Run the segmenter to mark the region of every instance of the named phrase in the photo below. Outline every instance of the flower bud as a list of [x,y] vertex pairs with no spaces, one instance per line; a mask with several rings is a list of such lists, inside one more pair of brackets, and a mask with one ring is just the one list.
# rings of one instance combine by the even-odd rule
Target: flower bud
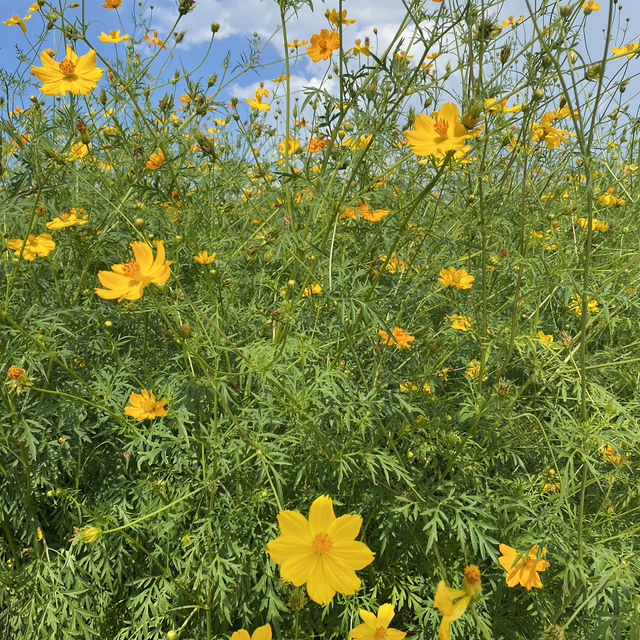
[[139,230],[143,230],[145,226],[145,219],[140,217],[139,217],[134,220],[134,226]]
[[211,32],[214,34],[218,32],[220,28],[220,24],[216,22],[212,22],[210,26]]
[[80,529],[76,529],[76,535],[74,539],[82,541],[86,544],[90,544],[95,542],[99,539],[102,534],[101,530],[93,526],[88,525]]

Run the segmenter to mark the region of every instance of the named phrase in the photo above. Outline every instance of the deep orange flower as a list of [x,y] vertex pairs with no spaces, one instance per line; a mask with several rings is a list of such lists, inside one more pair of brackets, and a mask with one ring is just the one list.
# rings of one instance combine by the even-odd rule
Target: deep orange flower
[[[538,545],[533,546],[528,553],[516,560],[519,554],[515,549],[505,544],[500,544],[499,549],[502,554],[498,560],[500,564],[507,572],[505,577],[507,586],[512,587],[519,584],[525,587],[529,590],[533,587],[541,589],[543,585],[537,573],[544,571],[550,566],[549,562],[538,558]],[[543,548],[539,557],[545,556],[547,549]]]
[[396,346],[396,348],[410,348],[411,346],[409,343],[415,340],[415,337],[408,334],[408,332],[398,327],[394,327],[391,336],[384,330],[378,330],[378,334],[382,339],[384,344],[390,346]]
[[161,148],[157,148],[156,152],[151,154],[145,165],[147,169],[154,170],[160,167],[164,163],[165,157],[163,152]]
[[339,36],[338,32],[334,30],[330,31],[326,29],[322,29],[320,34],[315,34],[311,36],[309,48],[308,46],[307,53],[315,63],[321,60],[326,60],[331,56],[333,51],[338,49],[340,45]]

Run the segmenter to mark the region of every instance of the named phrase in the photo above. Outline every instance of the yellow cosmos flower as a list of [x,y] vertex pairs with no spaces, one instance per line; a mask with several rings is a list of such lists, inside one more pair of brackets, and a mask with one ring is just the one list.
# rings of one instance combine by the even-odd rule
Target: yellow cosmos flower
[[629,59],[636,55],[640,44],[639,42],[627,44],[619,48],[612,45],[612,52],[618,56],[627,55],[625,56]]
[[320,34],[313,34],[310,40],[310,44],[307,49],[307,53],[314,63],[322,60],[326,60],[331,56],[333,51],[338,49],[340,45],[339,35],[337,31],[333,30],[322,29]]
[[285,155],[285,152],[288,151],[288,155],[294,154],[300,147],[300,143],[299,139],[295,138],[289,137],[287,146],[284,141],[278,144],[278,147],[282,155]]
[[65,58],[59,63],[53,60],[48,50],[43,51],[40,56],[42,67],[32,67],[31,73],[43,82],[42,91],[45,95],[66,95],[67,91],[73,94],[88,94],[95,88],[103,73],[103,69],[96,67],[96,56],[95,51],[91,49],[88,53],[80,57],[75,54],[71,46],[67,45]]
[[86,144],[80,141],[73,144],[70,152],[66,158],[70,162],[78,159],[82,159],[89,154],[89,144]]
[[335,518],[331,497],[324,495],[315,499],[310,508],[308,521],[301,513],[287,510],[278,513],[278,522],[282,535],[267,544],[267,551],[272,560],[280,565],[281,578],[297,587],[306,584],[308,596],[318,604],[328,604],[337,592],[350,596],[361,587],[361,581],[354,572],[368,566],[374,560],[374,553],[363,543],[355,540],[362,525],[361,515],[347,514]]
[[160,167],[164,163],[165,157],[163,152],[161,148],[157,148],[156,152],[150,154],[150,156],[145,165],[147,169],[154,170]]
[[141,298],[145,287],[151,283],[162,284],[166,282],[170,275],[170,261],[165,261],[165,251],[163,241],[156,241],[157,254],[154,261],[152,249],[145,242],[132,242],[131,245],[135,259],[127,263],[116,264],[112,266],[111,271],[98,271],[98,279],[105,289],[95,288],[95,293],[103,299],[134,300]]
[[484,105],[488,112],[488,113],[493,114],[500,112],[509,113],[514,113],[520,111],[522,108],[522,104],[518,104],[511,107],[507,107],[507,98],[499,102],[493,98],[489,98],[485,100]]
[[[609,224],[605,221],[600,220],[596,218],[592,218],[592,222],[591,224],[592,230],[597,230],[602,233],[609,230]],[[578,218],[578,222],[581,227],[586,229],[588,225],[588,218]]]
[[[481,364],[478,360],[474,358],[469,362],[465,373],[469,378],[473,380],[479,373],[481,368]],[[482,380],[484,381],[488,379],[487,375],[483,375]]]
[[126,34],[120,35],[120,31],[109,30],[109,35],[102,31],[99,37],[98,35],[98,40],[107,43],[117,43],[131,39],[130,36]]
[[452,314],[448,319],[451,323],[451,328],[457,330],[466,332],[470,329],[472,325],[472,321],[470,317],[457,314]]
[[194,256],[194,260],[200,264],[204,265],[209,264],[214,260],[216,256],[216,252],[213,252],[210,256],[206,250],[198,251],[198,255]]
[[586,16],[595,11],[600,11],[600,4],[592,0],[585,0],[582,5],[582,9]]
[[415,340],[415,337],[410,335],[408,332],[398,327],[394,327],[391,336],[384,330],[378,330],[378,334],[382,338],[383,344],[390,346],[396,346],[396,348],[410,348],[411,346],[409,343]]
[[313,282],[310,287],[305,287],[302,293],[302,296],[305,297],[312,294],[317,294],[321,292],[322,292],[322,287],[319,283],[315,282]]
[[153,392],[142,389],[140,394],[131,393],[128,400],[129,404],[124,409],[124,413],[138,421],[166,416],[168,411],[164,408],[167,402],[166,398],[157,401]]
[[44,225],[50,230],[59,230],[70,226],[87,224],[88,220],[86,215],[79,217],[76,212],[66,213],[66,212],[48,222]]
[[451,286],[463,290],[472,288],[475,278],[464,269],[456,270],[454,266],[449,266],[447,269],[440,269],[438,281],[442,286]]
[[52,239],[52,234],[44,233],[37,236],[29,234],[26,240],[20,239],[11,239],[7,241],[7,247],[14,251],[14,256],[18,256],[22,255],[23,260],[32,261],[37,257],[46,257],[55,247],[55,243]]
[[20,18],[19,16],[15,14],[10,18],[2,23],[9,26],[15,25],[19,25],[25,35],[27,31],[26,25],[23,23],[31,18],[30,12],[24,18]]
[[[507,572],[505,579],[507,586],[512,587],[519,584],[525,587],[529,590],[533,587],[540,588],[543,586],[538,573],[544,571],[550,566],[549,562],[538,558],[538,545],[534,545],[527,554],[523,555],[518,553],[515,549],[505,544],[500,544],[499,549],[502,555],[498,559],[500,564]],[[540,554],[540,558],[546,554],[546,548],[543,548]],[[521,556],[516,562],[516,559],[519,555]]]
[[602,441],[599,450],[600,455],[614,464],[619,467],[630,464],[630,453],[625,453],[623,458],[622,454],[616,452],[615,448],[610,445]]
[[389,628],[389,625],[394,616],[394,607],[390,604],[384,604],[379,607],[377,615],[363,609],[359,609],[359,613],[363,622],[350,630],[349,637],[355,640],[402,640],[407,633],[393,628]]
[[537,334],[541,342],[542,342],[546,344],[552,344],[554,340],[553,335],[549,334],[545,334],[542,330],[538,330]]
[[450,640],[450,623],[463,615],[471,601],[477,599],[482,593],[480,570],[476,565],[467,565],[464,570],[463,590],[453,588],[446,585],[444,581],[440,581],[437,586],[433,604],[443,615],[438,632],[438,640]]
[[327,9],[325,12],[325,16],[332,25],[338,27],[340,23],[347,25],[355,23],[355,19],[347,19],[347,10],[342,10],[341,14],[337,9]]
[[230,640],[271,640],[272,636],[272,630],[270,624],[266,624],[255,629],[250,637],[249,634],[245,629],[241,629],[232,633]]
[[404,133],[408,144],[415,155],[421,156],[442,155],[450,151],[466,151],[470,148],[465,142],[479,133],[479,129],[468,131],[461,122],[458,107],[447,101],[433,117],[419,114],[414,121],[414,128]]
[[[568,307],[569,310],[574,313],[581,318],[582,312],[582,299],[580,295],[576,295],[571,297]],[[597,313],[600,311],[597,299],[590,299],[587,304],[587,309],[588,313]]]

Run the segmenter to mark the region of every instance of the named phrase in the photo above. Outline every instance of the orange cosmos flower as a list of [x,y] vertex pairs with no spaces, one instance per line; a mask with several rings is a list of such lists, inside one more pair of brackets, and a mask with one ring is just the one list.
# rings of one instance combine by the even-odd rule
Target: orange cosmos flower
[[168,412],[164,407],[168,401],[165,397],[157,402],[153,392],[142,389],[140,394],[131,393],[128,401],[130,405],[124,407],[124,413],[138,421],[166,416]]
[[120,7],[122,0],[105,0],[105,3],[101,6],[108,9],[116,9]]
[[52,59],[50,50],[43,51],[40,56],[42,67],[32,67],[31,73],[43,82],[42,91],[45,95],[66,95],[67,91],[73,94],[88,94],[95,88],[103,73],[103,69],[96,66],[96,56],[95,51],[91,49],[88,53],[80,57],[75,54],[71,46],[67,44],[65,58],[59,63]]
[[98,38],[101,42],[110,43],[117,43],[131,39],[130,36],[126,34],[121,35],[119,30],[110,30],[108,35],[103,31]]
[[311,43],[307,49],[307,53],[315,63],[321,60],[326,60],[331,56],[333,51],[338,49],[340,45],[339,36],[338,32],[333,30],[322,29],[320,33],[312,35],[310,41]]
[[147,169],[154,170],[160,167],[164,163],[165,157],[163,152],[161,148],[157,148],[156,152],[151,154],[145,165]]
[[95,293],[103,299],[134,300],[141,298],[145,287],[149,284],[164,284],[170,276],[170,261],[165,261],[165,251],[163,241],[156,241],[157,254],[154,261],[152,249],[144,242],[132,242],[131,245],[135,259],[127,263],[116,264],[112,266],[111,271],[98,271],[98,279],[105,289],[95,288]]
[[396,346],[396,348],[410,348],[411,346],[409,343],[415,340],[415,337],[408,334],[408,332],[398,327],[394,327],[391,336],[384,330],[378,330],[378,334],[382,339],[384,344],[390,346]]
[[340,21],[343,25],[347,25],[355,23],[355,19],[347,19],[347,10],[344,10],[340,13],[337,9],[325,10],[325,15],[329,22],[338,28]]
[[[550,566],[549,562],[538,558],[538,545],[534,545],[524,557],[513,548],[505,544],[500,544],[499,549],[502,554],[498,560],[500,564],[507,572],[505,577],[507,586],[512,587],[519,584],[525,587],[529,590],[533,587],[538,588],[542,588],[542,583],[537,573],[544,571]],[[546,548],[543,548],[540,554],[540,558],[546,554]],[[516,562],[516,557],[521,556]]]

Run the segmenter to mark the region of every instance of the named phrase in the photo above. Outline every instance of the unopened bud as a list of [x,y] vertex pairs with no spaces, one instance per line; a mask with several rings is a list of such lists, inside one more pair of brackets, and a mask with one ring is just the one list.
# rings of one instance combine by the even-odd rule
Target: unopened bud
[[218,32],[220,28],[220,24],[216,22],[212,22],[210,26],[211,32],[214,34]]
[[140,217],[139,217],[134,220],[134,226],[139,230],[143,230],[145,226],[145,219]]

